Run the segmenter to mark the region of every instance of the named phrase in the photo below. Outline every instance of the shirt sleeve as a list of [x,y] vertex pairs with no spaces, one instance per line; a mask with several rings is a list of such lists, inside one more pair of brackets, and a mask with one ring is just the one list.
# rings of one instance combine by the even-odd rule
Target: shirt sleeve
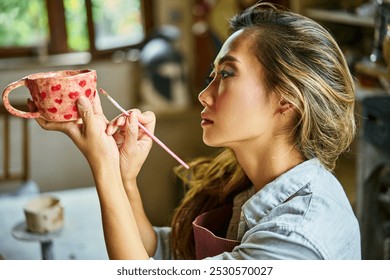
[[173,258],[171,246],[171,227],[153,227],[157,235],[157,246],[156,251],[152,259],[157,260],[172,260]]

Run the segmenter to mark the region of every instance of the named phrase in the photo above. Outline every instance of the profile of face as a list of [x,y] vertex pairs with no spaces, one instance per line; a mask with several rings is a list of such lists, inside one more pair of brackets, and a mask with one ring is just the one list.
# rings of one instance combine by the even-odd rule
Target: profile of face
[[261,143],[267,144],[277,136],[280,131],[282,106],[280,100],[276,95],[269,92],[264,81],[264,68],[258,61],[250,47],[253,34],[248,30],[239,30],[232,34],[223,45],[213,64],[213,70],[209,77],[210,83],[197,97],[204,108],[201,114],[202,119],[203,137],[204,143],[210,146],[234,148],[243,145],[257,145]]

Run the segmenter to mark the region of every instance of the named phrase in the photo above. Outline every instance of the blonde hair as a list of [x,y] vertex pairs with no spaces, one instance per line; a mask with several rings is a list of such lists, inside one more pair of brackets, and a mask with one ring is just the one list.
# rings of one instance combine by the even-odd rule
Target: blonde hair
[[[318,158],[328,170],[333,170],[339,155],[348,148],[355,135],[354,102],[355,104],[354,83],[343,54],[335,40],[325,28],[310,19],[268,3],[258,3],[232,18],[230,22],[233,32],[244,28],[249,35],[253,54],[265,70],[265,82],[270,94],[277,94],[285,101],[293,105],[296,118],[289,135],[291,142],[301,153],[304,159]],[[194,259],[194,243],[192,231],[192,221],[200,214],[231,202],[235,194],[250,186],[249,180],[239,165],[232,151],[225,149],[215,157],[197,159],[190,164],[191,168],[189,172],[180,167],[175,171],[190,189],[173,215],[172,226],[173,251],[176,258]]]

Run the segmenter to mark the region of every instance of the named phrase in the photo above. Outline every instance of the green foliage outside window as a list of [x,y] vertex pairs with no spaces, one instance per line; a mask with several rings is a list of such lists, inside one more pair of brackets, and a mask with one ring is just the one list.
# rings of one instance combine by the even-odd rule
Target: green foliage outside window
[[[144,33],[141,10],[141,0],[92,0],[92,9],[95,32],[95,47],[98,49],[107,49],[140,43],[144,37]],[[0,0],[0,48],[25,47],[39,47],[46,46],[49,41],[49,29],[46,5],[46,0]],[[88,51],[90,48],[86,8],[85,0],[63,0],[66,25],[67,39],[67,44],[70,51]]]
[[85,4],[85,0],[64,0],[65,15],[68,40],[68,46],[70,50],[75,51],[89,51],[89,42],[88,31],[87,18]]
[[0,47],[13,47],[36,46],[40,46],[46,43],[48,32],[48,23],[45,5],[45,0],[39,0],[17,1],[13,0],[0,0]]
[[141,0],[92,0],[93,5],[93,9],[92,11],[94,20],[96,36],[96,42],[95,42],[97,49],[106,49],[139,43],[144,37],[144,30],[141,15]]

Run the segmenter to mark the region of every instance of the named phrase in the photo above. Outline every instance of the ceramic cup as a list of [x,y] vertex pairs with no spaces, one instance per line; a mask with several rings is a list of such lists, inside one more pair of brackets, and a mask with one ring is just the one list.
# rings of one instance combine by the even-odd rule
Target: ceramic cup
[[47,195],[41,195],[27,202],[24,208],[24,211],[26,220],[27,230],[34,233],[39,233],[43,234],[60,230],[63,226],[64,216],[63,211],[63,207],[59,199],[53,196]]
[[[78,120],[79,116],[76,104],[77,99],[83,95],[89,98],[92,103],[96,94],[96,71],[91,69],[83,70],[69,70],[46,72],[32,74],[8,85],[3,92],[3,99],[4,107],[13,115],[24,118],[36,118],[40,117],[49,121],[55,121],[60,122]],[[9,95],[11,91],[22,86],[27,87],[38,110],[37,112],[26,112],[16,109],[10,104]]]

